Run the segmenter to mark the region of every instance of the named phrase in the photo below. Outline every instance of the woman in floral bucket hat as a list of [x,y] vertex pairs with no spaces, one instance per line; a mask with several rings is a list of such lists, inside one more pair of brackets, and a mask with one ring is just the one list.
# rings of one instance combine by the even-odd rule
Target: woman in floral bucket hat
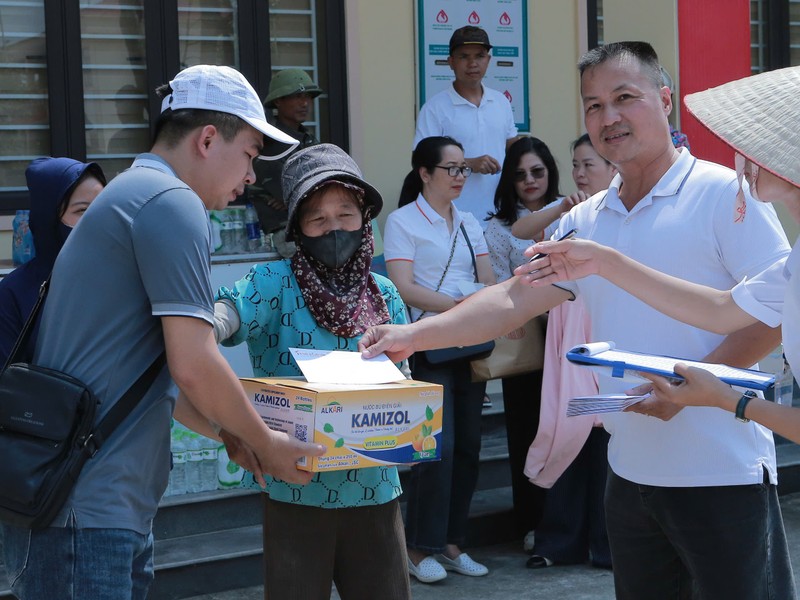
[[[751,279],[745,279],[731,290],[722,291],[686,282],[650,269],[606,247],[583,240],[540,244],[533,250],[547,252],[550,257],[531,263],[529,270],[539,269],[536,274],[524,275],[540,285],[597,273],[665,314],[695,326],[726,335],[759,320],[773,327],[782,326],[784,355],[796,372],[800,372],[800,248],[796,243],[790,255]],[[794,220],[800,225],[800,127],[800,66],[759,74],[686,96],[685,105],[699,121],[734,150],[737,174],[748,182],[740,190],[736,216],[747,219],[747,204],[756,201],[782,203]],[[674,371],[686,379],[681,385],[673,385],[665,379],[642,374],[654,382],[654,394],[682,405],[713,406],[732,412],[738,420],[745,422],[751,419],[800,444],[800,410],[768,401],[732,388],[706,371],[678,364]],[[756,245],[760,240],[750,239],[741,242]]]
[[[372,218],[382,209],[382,197],[364,178],[354,160],[334,144],[321,144],[301,150],[286,160],[281,181],[288,208],[287,239],[296,241],[297,251],[292,258],[255,265],[248,274],[231,288],[220,288],[216,305],[218,338],[227,346],[247,342],[255,376],[262,377],[302,375],[288,349],[294,347],[355,351],[362,333],[373,324],[406,322],[404,305],[395,286],[388,279],[370,272],[373,249]],[[342,599],[374,598],[404,600],[410,598],[404,534],[398,500],[401,490],[396,466],[318,472],[308,485],[294,485],[267,477],[263,506],[265,597],[292,600],[329,600],[333,581]]]

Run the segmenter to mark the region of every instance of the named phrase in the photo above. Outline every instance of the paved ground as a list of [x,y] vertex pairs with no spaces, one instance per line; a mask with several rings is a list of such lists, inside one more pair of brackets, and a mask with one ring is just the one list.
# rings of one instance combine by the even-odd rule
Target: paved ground
[[[465,600],[474,598],[484,600],[530,599],[609,600],[614,599],[612,572],[592,568],[588,566],[556,567],[533,571],[524,568],[526,556],[521,550],[521,543],[507,544],[470,549],[470,555],[490,568],[489,576],[479,578],[471,578],[452,574],[444,581],[430,585],[421,584],[412,579],[412,594],[414,600]],[[784,496],[781,501],[793,561],[796,584],[800,588],[800,493]],[[264,591],[260,586],[223,593],[195,597],[190,600],[262,600]],[[331,600],[339,600],[339,595],[333,590]]]

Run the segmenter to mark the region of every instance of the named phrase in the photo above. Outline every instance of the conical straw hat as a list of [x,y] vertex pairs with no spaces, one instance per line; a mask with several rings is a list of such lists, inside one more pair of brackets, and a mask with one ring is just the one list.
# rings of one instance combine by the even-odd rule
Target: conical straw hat
[[687,108],[700,122],[737,152],[763,168],[800,188],[800,67],[791,67],[763,73],[727,83],[707,90],[687,95],[684,100]]

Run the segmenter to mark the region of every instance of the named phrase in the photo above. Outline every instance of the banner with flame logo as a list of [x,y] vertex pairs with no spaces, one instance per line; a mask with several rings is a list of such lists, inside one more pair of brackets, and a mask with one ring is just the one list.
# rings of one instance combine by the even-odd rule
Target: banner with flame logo
[[449,52],[449,40],[454,30],[466,25],[474,25],[485,29],[493,47],[491,51],[492,59],[484,81],[486,86],[499,91],[507,97],[511,103],[515,121],[520,132],[530,132],[528,80],[527,39],[527,3],[523,0],[417,0],[417,24],[419,79],[419,107],[423,105],[426,100],[444,89],[453,79],[453,74],[447,63]]

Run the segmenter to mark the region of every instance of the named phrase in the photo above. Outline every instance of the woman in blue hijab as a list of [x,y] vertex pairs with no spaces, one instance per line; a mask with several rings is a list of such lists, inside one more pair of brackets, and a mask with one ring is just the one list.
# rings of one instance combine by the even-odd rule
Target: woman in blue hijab
[[[26,178],[30,196],[30,209],[29,226],[34,239],[35,257],[0,280],[0,368],[4,365],[23,326],[36,301],[40,285],[50,274],[57,256],[67,237],[86,209],[107,183],[104,173],[98,164],[81,162],[68,158],[43,157],[33,160],[26,170]],[[34,331],[29,348],[29,359],[32,355],[32,343],[37,338]]]

